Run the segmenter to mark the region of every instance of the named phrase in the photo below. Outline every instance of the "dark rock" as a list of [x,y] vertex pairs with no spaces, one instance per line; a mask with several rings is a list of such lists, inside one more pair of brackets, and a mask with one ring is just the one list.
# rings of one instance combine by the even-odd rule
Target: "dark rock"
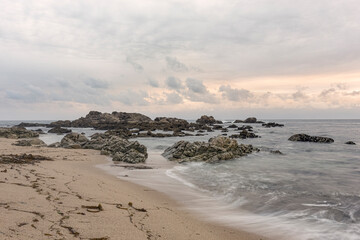
[[356,145],[356,143],[352,141],[348,141],[346,142],[345,143],[345,144],[352,145]]
[[164,151],[163,156],[172,161],[184,162],[193,161],[197,161],[214,162],[222,160],[228,160],[236,158],[252,153],[255,149],[250,145],[238,145],[237,141],[223,136],[220,136],[212,138],[207,142],[196,142],[192,143],[185,141],[180,141],[176,143],[172,146],[168,148]]
[[34,131],[40,134],[47,134],[41,129],[37,129],[35,130]]
[[310,136],[305,134],[296,134],[292,136],[287,140],[293,141],[306,142],[327,143],[332,143],[335,141],[331,138],[325,137],[314,136]]
[[279,150],[271,150],[270,153],[280,155],[285,155]]
[[253,127],[248,125],[244,125],[240,127],[238,127],[238,130],[243,130],[252,131]]
[[72,130],[60,127],[55,127],[51,129],[47,132],[50,133],[63,134],[67,133],[71,133],[72,131]]
[[223,129],[223,126],[219,125],[213,125],[213,128],[211,129],[215,130],[219,130]]
[[46,144],[41,140],[37,138],[33,138],[35,139],[28,139],[20,140],[13,144],[13,145],[20,146],[46,146]]
[[34,131],[27,130],[26,128],[22,127],[12,127],[10,128],[0,128],[0,137],[16,139],[21,138],[34,138],[39,136],[39,133],[38,133]]
[[60,143],[61,147],[68,148],[80,148],[84,145],[89,141],[84,135],[77,133],[70,133],[66,135],[63,138]]
[[268,123],[264,123],[261,125],[267,128],[276,127],[283,127],[284,125],[283,124],[279,124],[274,122],[270,122]]
[[233,124],[229,126],[227,127],[229,128],[237,128],[238,126],[234,124]]
[[196,123],[204,125],[205,125],[222,124],[222,121],[217,120],[212,116],[202,115],[204,116],[201,116],[198,120],[197,118]]
[[241,120],[235,120],[234,123],[243,123],[245,121]]
[[246,131],[248,130],[244,130],[242,131],[238,134],[231,135],[230,138],[239,138],[243,139],[250,138],[258,138],[259,136],[254,133],[250,132]]
[[256,123],[257,121],[258,120],[254,117],[250,117],[246,119],[245,118],[244,123]]

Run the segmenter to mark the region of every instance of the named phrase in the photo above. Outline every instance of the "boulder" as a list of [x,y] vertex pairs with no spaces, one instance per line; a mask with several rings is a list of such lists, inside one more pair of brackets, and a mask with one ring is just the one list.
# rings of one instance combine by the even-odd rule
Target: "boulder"
[[238,126],[234,124],[232,124],[227,127],[229,128],[237,128]]
[[279,124],[274,122],[270,122],[268,123],[264,123],[261,125],[267,128],[276,127],[282,127],[285,125],[283,124]]
[[51,129],[47,132],[50,133],[63,134],[67,133],[71,133],[73,131],[70,129],[68,129],[60,127],[55,127]]
[[39,133],[38,133],[34,131],[27,130],[26,128],[22,127],[12,127],[10,128],[0,128],[0,137],[16,139],[21,138],[32,138],[39,137]]
[[252,153],[256,149],[251,145],[239,145],[236,140],[233,140],[227,137],[220,136],[212,138],[207,142],[196,142],[180,141],[176,143],[170,147],[166,149],[162,155],[171,161],[185,162],[194,161],[214,162],[222,160],[228,160],[236,158]]
[[250,117],[246,119],[245,118],[244,123],[257,123],[257,118],[253,117]]
[[356,143],[352,141],[348,141],[346,142],[345,143],[345,144],[352,145],[356,145]]
[[217,120],[212,116],[202,115],[204,116],[201,116],[198,120],[197,118],[196,123],[203,125],[209,125],[218,124],[222,124],[222,121]]
[[334,141],[333,139],[328,137],[310,136],[306,134],[296,134],[292,136],[287,140],[291,141],[304,142],[308,142],[325,143],[333,143]]
[[80,148],[88,142],[88,140],[84,135],[77,133],[70,133],[66,135],[65,135],[63,139],[61,140],[60,145],[61,147],[68,148]]
[[234,123],[243,123],[245,121],[241,120],[235,120]]
[[45,142],[44,142],[41,140],[37,138],[33,138],[35,139],[28,139],[20,140],[13,144],[13,145],[20,146],[46,146]]
[[232,135],[229,137],[234,138],[239,138],[243,139],[250,138],[258,138],[259,136],[254,133],[250,132],[246,130],[241,131],[239,134],[237,134]]

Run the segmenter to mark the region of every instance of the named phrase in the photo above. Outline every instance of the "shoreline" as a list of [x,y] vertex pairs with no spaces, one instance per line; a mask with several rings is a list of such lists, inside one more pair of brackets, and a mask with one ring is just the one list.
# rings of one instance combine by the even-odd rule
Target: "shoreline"
[[[15,154],[28,153],[52,157],[53,161],[44,161],[34,165],[0,164],[0,170],[8,170],[0,173],[2,192],[0,199],[0,212],[3,217],[0,221],[0,235],[2,239],[62,239],[124,239],[213,239],[264,240],[268,238],[202,220],[194,214],[184,210],[179,204],[165,194],[129,181],[118,178],[95,166],[108,163],[106,157],[100,155],[99,151],[78,149],[61,149],[30,147],[22,147],[10,145],[16,140],[0,138],[0,154]],[[92,207],[100,205],[103,211],[91,212],[85,206]]]

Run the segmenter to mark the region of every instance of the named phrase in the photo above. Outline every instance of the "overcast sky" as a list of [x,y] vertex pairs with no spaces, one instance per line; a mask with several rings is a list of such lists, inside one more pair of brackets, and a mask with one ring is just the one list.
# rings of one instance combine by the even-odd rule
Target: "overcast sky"
[[358,0],[304,0],[300,1],[282,0],[147,0],[116,1],[80,0],[47,1],[43,0],[0,0],[0,120],[29,119],[74,119],[84,115],[91,110],[106,112],[119,111],[140,112],[151,116],[172,116],[194,119],[203,114],[210,114],[219,119],[240,119],[251,115],[260,118],[360,118],[360,5]]

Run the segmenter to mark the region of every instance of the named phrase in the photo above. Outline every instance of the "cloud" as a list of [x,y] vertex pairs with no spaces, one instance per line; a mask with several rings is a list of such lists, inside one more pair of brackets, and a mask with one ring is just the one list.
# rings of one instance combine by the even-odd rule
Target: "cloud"
[[181,80],[175,77],[168,77],[165,82],[166,86],[171,89],[178,91],[179,91],[184,88],[183,84]]
[[335,86],[340,90],[344,90],[348,89],[348,84],[346,83],[336,83]]
[[135,71],[140,72],[142,72],[144,70],[143,66],[136,62],[132,59],[129,57],[127,57],[126,60],[126,62],[132,65],[135,70]]
[[159,83],[156,79],[152,78],[148,78],[148,79],[147,83],[152,87],[157,88],[161,85]]
[[331,94],[336,92],[337,91],[333,88],[331,88],[329,89],[323,90],[319,95],[319,97],[324,98]]
[[243,89],[239,89],[233,88],[229,85],[221,85],[219,89],[219,92],[221,92],[223,97],[231,101],[242,101],[247,100],[253,97],[254,96],[249,90]]
[[360,91],[351,91],[353,92],[344,93],[344,95],[349,96],[359,96],[360,95]]
[[150,96],[144,91],[135,91],[131,89],[127,90],[126,90],[119,93],[115,96],[112,98],[116,101],[118,101],[128,106],[145,106],[149,105],[149,101],[145,100]]
[[188,67],[184,64],[179,61],[175,58],[170,57],[166,57],[167,67],[172,70],[176,72],[186,72],[188,71]]
[[178,94],[176,92],[172,92],[167,94],[166,95],[166,102],[169,104],[179,104],[183,102],[183,98]]
[[91,78],[84,80],[84,83],[88,86],[92,88],[99,89],[107,89],[109,86],[109,84],[105,81],[100,80],[92,78]]
[[207,93],[207,90],[202,81],[200,80],[195,79],[191,78],[187,78],[186,81],[186,85],[190,91],[194,92],[195,93]]
[[292,99],[294,99],[296,101],[300,101],[306,99],[308,99],[308,96],[304,93],[303,89],[300,89],[298,90],[294,93],[291,95]]

